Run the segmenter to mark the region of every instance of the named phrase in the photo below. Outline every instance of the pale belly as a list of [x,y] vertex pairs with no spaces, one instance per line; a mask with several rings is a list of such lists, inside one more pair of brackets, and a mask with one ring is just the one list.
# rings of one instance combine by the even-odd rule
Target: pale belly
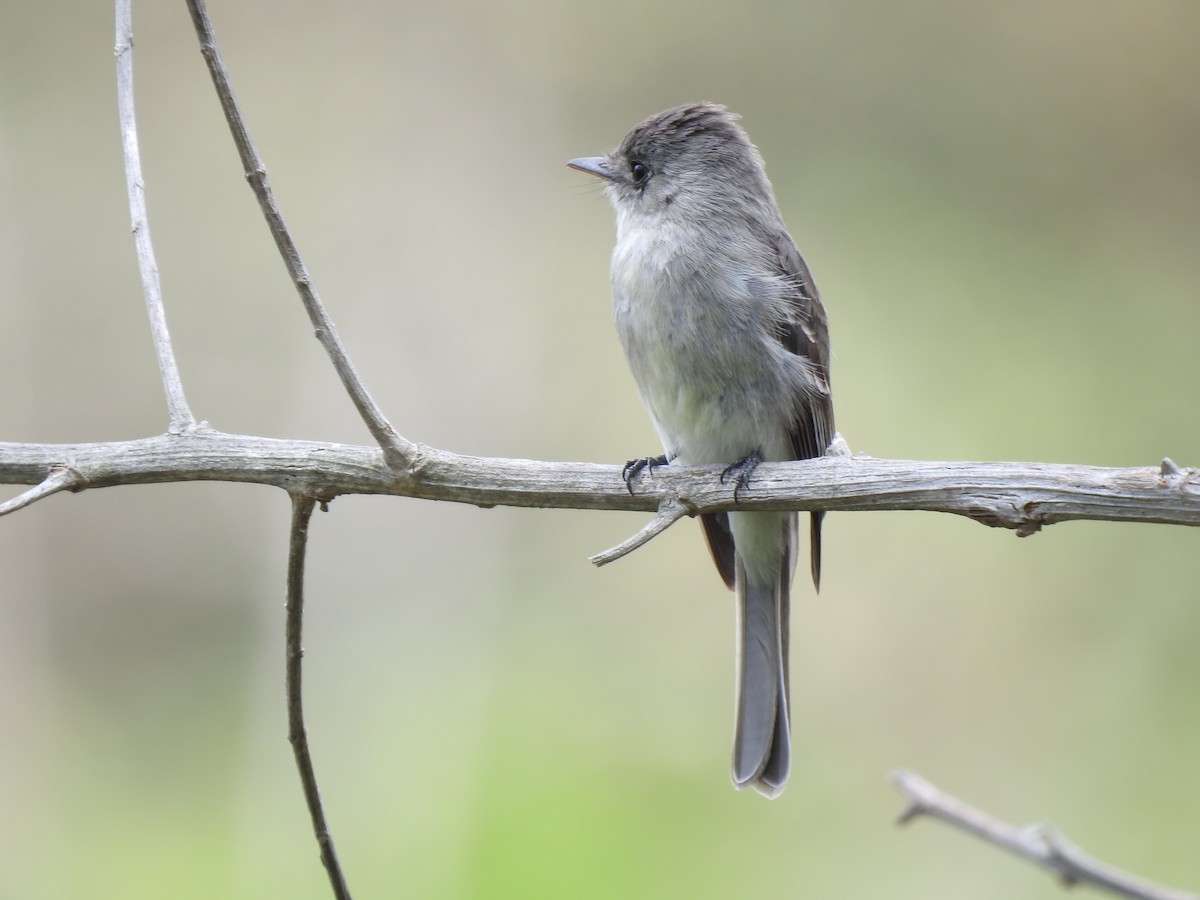
[[798,370],[795,358],[740,308],[726,308],[722,300],[702,295],[646,302],[645,296],[618,311],[618,330],[641,395],[667,453],[686,463],[730,463],[756,452],[770,460],[785,460],[795,457],[789,433],[795,418]]
[[680,256],[680,245],[696,246],[697,234],[671,233],[660,227],[625,229],[614,251],[612,271],[615,323],[633,375],[667,453],[686,463],[731,463],[755,452],[772,461],[795,458],[790,435],[808,378],[807,361],[789,352],[771,332],[787,306],[778,279],[745,273],[743,264],[710,244],[708,252]]

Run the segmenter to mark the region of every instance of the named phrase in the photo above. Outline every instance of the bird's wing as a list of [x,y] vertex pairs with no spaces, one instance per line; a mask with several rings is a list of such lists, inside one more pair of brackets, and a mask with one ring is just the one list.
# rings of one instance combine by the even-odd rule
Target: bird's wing
[[815,284],[804,260],[786,231],[781,230],[775,240],[779,272],[793,288],[788,294],[787,315],[779,325],[778,333],[781,343],[791,352],[806,359],[813,383],[795,405],[796,415],[790,431],[796,459],[816,458],[824,454],[835,434],[832,400],[829,382],[829,347],[827,317]]

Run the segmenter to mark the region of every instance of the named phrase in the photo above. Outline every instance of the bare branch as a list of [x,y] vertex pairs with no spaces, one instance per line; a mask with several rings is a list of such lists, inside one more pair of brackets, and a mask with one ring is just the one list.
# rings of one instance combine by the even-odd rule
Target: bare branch
[[33,487],[3,503],[0,503],[0,517],[30,505],[38,500],[65,489],[77,489],[83,486],[84,480],[76,471],[67,466],[52,466],[43,481]]
[[901,770],[892,773],[891,780],[909,802],[898,822],[904,824],[922,815],[930,816],[1044,867],[1059,877],[1067,887],[1085,884],[1134,900],[1200,900],[1200,895],[1157,885],[1100,862],[1069,842],[1050,826],[1042,825],[1012,826],[942,791],[913,773]]
[[223,110],[244,168],[244,173],[260,205],[268,226],[312,324],[317,338],[328,354],[340,379],[372,436],[381,448],[388,464],[395,469],[406,469],[418,464],[419,448],[398,435],[368,392],[349,357],[334,325],[313,285],[307,269],[287,228],[268,181],[265,167],[254,146],[236,100],[225,68],[219,54],[204,0],[187,0],[203,56],[207,64]]
[[338,861],[332,837],[327,825],[309,749],[303,713],[302,686],[302,635],[304,574],[309,522],[316,502],[316,498],[300,493],[293,493],[287,577],[286,626],[286,686],[289,735],[323,864],[326,869],[334,895],[339,900],[349,900],[350,894]]
[[327,501],[341,494],[384,494],[494,506],[655,511],[673,497],[691,514],[732,510],[799,510],[856,511],[921,510],[952,513],[1027,536],[1045,525],[1077,519],[1200,525],[1200,472],[1175,466],[1164,476],[1162,466],[1119,468],[1037,463],[887,460],[856,456],[759,465],[751,489],[741,491],[735,505],[732,486],[720,483],[721,466],[657,467],[652,481],[641,477],[630,495],[621,477],[621,466],[472,457],[421,446],[418,467],[404,471],[389,469],[377,448],[331,443],[282,440],[209,431],[182,435],[163,435],[130,441],[71,444],[0,443],[0,484],[39,484],[57,464],[75,468],[87,488],[200,480],[269,484]]
[[614,547],[589,557],[589,561],[598,567],[612,562],[637,549],[664,531],[688,513],[688,508],[674,497],[668,497],[660,506],[654,519],[631,537]]
[[167,328],[158,269],[151,242],[137,134],[133,90],[131,0],[116,0],[116,37],[115,48],[119,120],[123,150],[132,230],[149,321],[169,413],[169,432],[182,433],[191,430],[197,424],[187,403]]

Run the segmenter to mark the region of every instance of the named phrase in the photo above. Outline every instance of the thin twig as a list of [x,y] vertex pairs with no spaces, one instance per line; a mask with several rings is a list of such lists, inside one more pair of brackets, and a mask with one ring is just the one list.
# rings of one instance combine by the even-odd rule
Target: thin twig
[[347,354],[333,322],[320,299],[273,196],[264,164],[253,144],[219,53],[204,0],[187,0],[203,56],[207,64],[248,181],[260,205],[268,226],[312,324],[317,338],[328,354],[345,388],[372,436],[379,445],[389,466],[398,470],[406,470],[417,464],[419,453],[417,446],[399,436],[370,395]]
[[615,561],[639,548],[688,514],[688,508],[675,497],[669,497],[659,508],[657,515],[634,535],[617,545],[607,550],[589,557],[589,562],[599,567]]
[[85,482],[79,472],[67,465],[56,465],[51,468],[43,481],[0,505],[0,516],[11,513],[30,505],[36,501],[65,489],[79,489]]
[[302,631],[304,574],[309,522],[316,502],[315,498],[307,494],[291,493],[292,510],[287,577],[286,624],[286,687],[289,736],[302,784],[322,862],[326,869],[335,897],[339,900],[349,900],[350,894],[338,861],[332,837],[327,825],[309,749],[303,714],[302,685]]
[[119,120],[123,150],[132,230],[149,321],[169,413],[168,431],[173,434],[181,434],[193,429],[197,424],[187,403],[167,327],[158,269],[151,242],[137,134],[133,89],[133,42],[131,20],[131,0],[116,0],[116,39],[115,48]]
[[906,798],[909,804],[899,818],[899,823],[904,824],[921,815],[928,815],[1043,867],[1059,877],[1067,887],[1083,883],[1133,900],[1200,900],[1200,895],[1158,885],[1100,862],[1069,842],[1050,826],[1040,825],[1012,826],[942,791],[913,773],[900,770],[892,773],[891,781]]

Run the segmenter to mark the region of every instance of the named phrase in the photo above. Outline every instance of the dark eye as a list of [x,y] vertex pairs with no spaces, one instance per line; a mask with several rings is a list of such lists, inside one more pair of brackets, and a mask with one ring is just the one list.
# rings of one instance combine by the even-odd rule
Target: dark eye
[[649,179],[651,172],[649,166],[640,161],[635,160],[630,162],[630,173],[635,186],[641,187]]

